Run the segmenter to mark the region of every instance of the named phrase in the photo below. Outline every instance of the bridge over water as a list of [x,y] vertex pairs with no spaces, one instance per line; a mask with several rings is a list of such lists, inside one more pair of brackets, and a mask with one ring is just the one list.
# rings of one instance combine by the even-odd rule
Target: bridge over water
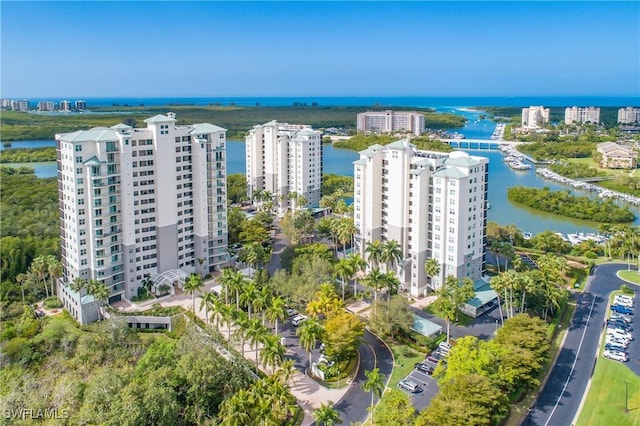
[[453,148],[461,149],[494,150],[498,150],[501,145],[507,145],[514,146],[524,143],[522,142],[500,140],[473,139],[440,139],[444,142],[449,144]]

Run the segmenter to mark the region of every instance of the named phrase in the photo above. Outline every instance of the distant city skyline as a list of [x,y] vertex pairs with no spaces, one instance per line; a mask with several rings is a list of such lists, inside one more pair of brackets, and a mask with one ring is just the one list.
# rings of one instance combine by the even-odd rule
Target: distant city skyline
[[2,51],[0,96],[4,98],[141,97],[436,96],[640,96],[640,2],[632,2],[175,2],[2,2],[0,44]]

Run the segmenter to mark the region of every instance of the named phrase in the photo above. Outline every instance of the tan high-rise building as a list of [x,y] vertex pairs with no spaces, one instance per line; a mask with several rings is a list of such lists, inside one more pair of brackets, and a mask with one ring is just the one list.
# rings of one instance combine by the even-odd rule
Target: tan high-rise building
[[387,110],[385,111],[370,111],[357,114],[357,132],[370,132],[379,134],[386,133],[392,133],[398,131],[407,131],[419,136],[425,131],[425,118],[423,113]]
[[575,107],[567,107],[565,110],[565,124],[570,125],[576,123],[585,124],[583,123],[600,124],[600,108],[592,107]]
[[526,129],[536,129],[548,124],[549,124],[549,116],[550,112],[549,108],[545,108],[542,106],[531,106],[528,108],[522,108],[522,127]]

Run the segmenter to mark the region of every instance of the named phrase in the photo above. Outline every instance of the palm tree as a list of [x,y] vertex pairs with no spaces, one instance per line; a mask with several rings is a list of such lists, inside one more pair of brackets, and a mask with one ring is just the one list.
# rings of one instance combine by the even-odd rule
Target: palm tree
[[[217,297],[213,297],[208,306],[206,305],[211,312],[210,316],[207,311],[207,320],[211,319],[216,327],[219,327],[222,323],[226,321],[225,314],[225,310],[229,307],[222,300]],[[211,293],[207,293],[203,299],[203,300]]]
[[196,292],[200,291],[204,286],[202,278],[199,274],[192,273],[184,283],[183,288],[185,292],[192,295],[192,309],[195,316],[195,298]]
[[98,317],[100,321],[102,318],[101,313],[99,307],[100,304],[106,302],[110,295],[110,291],[104,283],[98,282],[92,279],[89,284],[89,292],[94,298],[97,303],[97,307]]
[[229,426],[244,426],[250,424],[251,419],[250,415],[252,410],[251,397],[250,391],[246,389],[240,389],[221,404],[220,409],[219,418],[222,424]]
[[241,354],[244,358],[244,350],[246,335],[248,329],[250,325],[250,320],[245,312],[236,310],[237,311],[233,311],[234,319],[233,319],[238,328],[235,331],[235,336],[240,339],[241,347]]
[[367,379],[362,385],[362,389],[366,392],[371,392],[371,403],[370,407],[372,410],[372,421],[373,423],[373,418],[374,396],[380,399],[385,387],[384,379],[384,375],[380,373],[379,368],[375,368],[372,370],[365,371],[365,375]]
[[240,300],[244,306],[248,307],[248,316],[251,320],[252,308],[255,303],[256,298],[258,297],[259,291],[254,282],[248,281],[244,286],[241,291],[240,296]]
[[259,359],[259,354],[258,347],[260,342],[264,340],[264,336],[268,333],[267,329],[262,325],[259,319],[255,318],[254,319],[250,319],[247,327],[245,336],[248,341],[255,351],[255,359],[256,367],[258,367]]
[[388,294],[388,302],[390,302],[392,295],[397,294],[399,288],[400,282],[395,272],[390,271],[385,273],[385,277],[384,286],[387,290]]
[[69,285],[70,289],[76,292],[81,292],[82,289],[86,288],[87,284],[86,280],[80,277],[76,277]]
[[62,263],[54,256],[50,255],[46,257],[47,274],[48,272],[51,288],[51,295],[54,296],[55,294],[55,281],[62,276],[63,270]]
[[228,280],[226,283],[228,290],[235,292],[236,311],[240,309],[240,293],[246,284],[249,282],[241,272],[229,269]]
[[382,244],[382,253],[380,259],[384,264],[385,262],[386,271],[393,270],[396,265],[401,261],[403,257],[403,253],[401,248],[397,241],[393,240],[389,240]]
[[275,297],[271,299],[269,306],[266,309],[265,314],[268,320],[275,323],[274,335],[278,336],[278,321],[284,321],[286,318],[286,306],[285,301],[279,297]]
[[30,270],[38,280],[42,282],[45,289],[47,299],[49,296],[49,290],[46,281],[48,269],[48,265],[47,264],[44,256],[38,256],[32,260],[30,266]]
[[261,354],[263,367],[270,367],[273,371],[284,362],[285,358],[285,348],[280,342],[277,336],[273,335],[264,336],[262,352]]
[[501,325],[504,326],[504,316],[502,310],[502,304],[500,298],[501,291],[506,290],[506,284],[502,274],[495,276],[491,277],[489,283],[491,288],[496,292],[500,317],[501,321]]
[[369,267],[377,269],[382,258],[383,248],[381,243],[379,240],[375,240],[375,241],[367,243],[365,250],[365,254],[367,255],[367,260],[369,263]]
[[219,301],[217,294],[212,291],[209,291],[202,296],[200,306],[200,312],[205,307],[206,323],[209,324],[209,312],[212,308],[214,304]]
[[380,289],[384,287],[387,280],[387,277],[385,273],[381,272],[378,268],[374,268],[374,269],[370,271],[366,278],[364,280],[365,284],[369,287],[373,289],[374,293],[374,301],[378,302],[377,301],[377,294]]
[[313,411],[313,416],[318,426],[332,426],[336,424],[342,422],[339,412],[334,408],[334,404],[331,400],[327,403],[321,403],[321,405]]
[[279,365],[276,372],[276,376],[281,382],[286,383],[291,379],[293,384],[294,375],[298,372],[295,366],[295,361],[292,359],[284,359]]
[[296,334],[299,338],[299,344],[309,355],[309,367],[311,367],[312,357],[312,351],[316,346],[318,339],[320,339],[323,333],[323,329],[318,319],[316,318],[310,318],[303,322],[296,331]]
[[354,298],[357,294],[357,285],[358,281],[357,277],[359,273],[364,271],[367,265],[366,261],[357,252],[347,258],[352,267],[354,280]]
[[345,296],[345,281],[354,274],[353,263],[347,258],[343,258],[338,261],[333,267],[334,276],[341,278],[342,290],[342,299],[344,302]]
[[347,242],[351,243],[353,236],[357,232],[352,218],[345,219],[341,219],[338,223],[337,231],[337,235],[338,241],[342,244],[343,252],[343,257],[346,257],[346,244]]
[[264,286],[259,289],[254,299],[253,304],[256,313],[262,313],[262,325],[265,326],[265,308],[269,306],[272,296],[270,288],[266,286]]
[[230,304],[228,299],[229,293],[232,289],[232,283],[235,278],[236,272],[233,268],[227,267],[222,270],[222,273],[218,279],[218,280],[222,286],[225,296],[225,304]]
[[435,287],[433,281],[434,277],[440,274],[440,264],[438,260],[434,258],[428,258],[425,262],[424,266],[425,272],[430,279],[431,288],[435,291]]

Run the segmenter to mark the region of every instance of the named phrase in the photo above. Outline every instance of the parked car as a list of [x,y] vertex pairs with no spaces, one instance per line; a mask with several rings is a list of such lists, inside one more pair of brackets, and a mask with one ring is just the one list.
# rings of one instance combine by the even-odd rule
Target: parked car
[[634,298],[630,296],[626,295],[625,295],[620,294],[615,296],[616,300],[617,299],[625,300],[633,303],[634,302]]
[[286,313],[288,316],[289,317],[294,317],[299,314],[295,309],[291,308],[286,308]]
[[430,365],[423,362],[419,363],[416,363],[414,366],[415,369],[420,372],[425,374],[432,375],[433,373],[434,368]]
[[615,329],[609,329],[608,327],[607,332],[606,330],[607,335],[611,335],[611,336],[628,340],[633,340],[633,338],[631,334],[627,332],[621,330]]
[[399,387],[403,389],[412,393],[417,393],[422,391],[422,390],[418,384],[412,380],[408,379],[402,379],[398,384]]
[[621,329],[628,332],[632,331],[634,329],[629,324],[623,321],[617,320],[611,320],[611,319],[607,321],[607,327],[610,328],[616,328]]
[[439,350],[448,354],[449,353],[451,349],[451,345],[449,343],[445,342],[441,342],[438,347]]
[[300,324],[308,319],[308,317],[304,315],[295,315],[297,316],[293,317],[292,321],[291,321],[294,326],[299,326]]
[[605,345],[605,350],[615,351],[619,352],[623,352],[626,353],[626,347],[621,345],[611,344],[613,343],[608,343],[606,344]]
[[610,319],[622,320],[623,321],[629,324],[632,323],[632,318],[626,315],[614,312],[612,312],[611,315]]
[[612,344],[624,347],[624,348],[628,347],[629,343],[630,342],[626,339],[619,338],[608,335],[606,338],[605,343],[608,344]]
[[625,306],[631,308],[633,307],[633,301],[628,299],[622,299],[618,297],[617,297],[615,298],[614,299],[614,303],[620,305]]
[[628,315],[633,315],[633,311],[631,308],[627,307],[618,304],[615,304],[611,305],[611,310],[618,313]]
[[616,351],[611,351],[605,350],[603,354],[604,357],[614,360],[622,362],[624,362],[628,361],[628,357],[625,353]]

